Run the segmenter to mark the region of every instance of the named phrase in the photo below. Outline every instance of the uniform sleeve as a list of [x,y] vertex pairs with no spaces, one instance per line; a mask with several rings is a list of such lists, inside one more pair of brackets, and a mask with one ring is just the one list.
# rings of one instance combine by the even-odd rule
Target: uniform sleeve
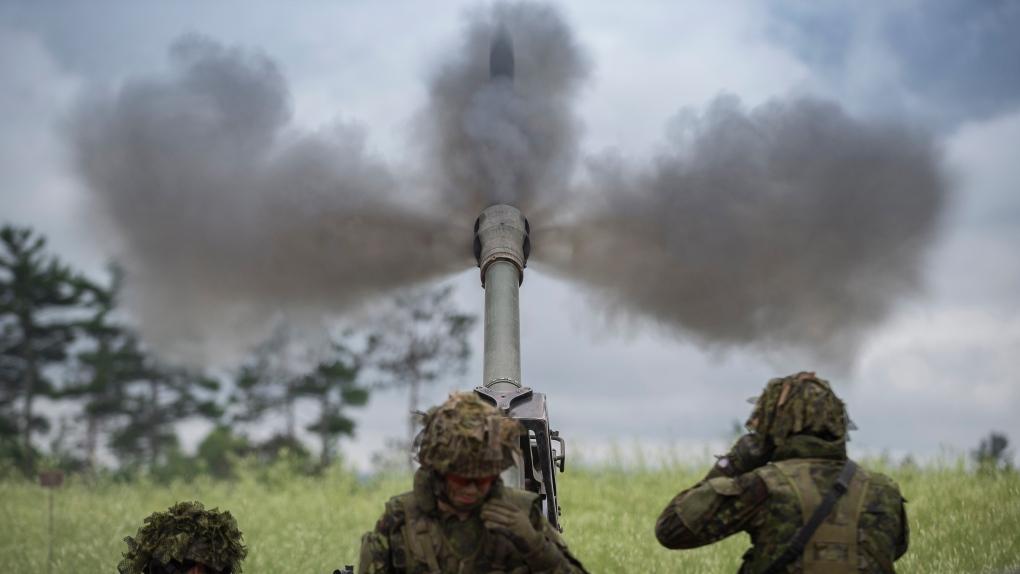
[[358,574],[396,574],[396,570],[392,566],[388,536],[375,531],[369,531],[362,536],[358,570]]
[[524,557],[533,573],[552,574],[588,574],[582,564],[570,552],[560,533],[551,525],[542,513],[540,502],[536,499],[530,514],[532,524],[544,533],[545,541],[543,547],[529,556]]
[[398,568],[394,560],[391,538],[394,534],[398,534],[404,522],[404,512],[392,501],[387,504],[385,512],[377,522],[375,528],[362,536],[358,570],[358,574],[399,574],[403,572],[403,568]]
[[660,544],[671,549],[692,548],[706,545],[746,529],[758,512],[762,509],[767,498],[767,488],[763,480],[754,473],[747,473],[734,478],[724,477],[709,478],[678,494],[664,509],[656,522],[655,533]]

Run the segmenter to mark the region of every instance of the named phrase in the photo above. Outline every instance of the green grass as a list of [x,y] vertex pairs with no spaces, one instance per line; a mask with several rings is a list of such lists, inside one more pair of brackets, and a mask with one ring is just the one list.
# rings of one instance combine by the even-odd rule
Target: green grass
[[[134,534],[144,516],[180,500],[193,499],[233,512],[250,548],[245,573],[329,573],[336,567],[356,561],[360,534],[372,526],[388,496],[408,489],[408,477],[391,477],[364,483],[339,470],[323,478],[296,476],[280,468],[248,472],[234,484],[202,480],[189,484],[160,485],[144,481],[126,484],[103,481],[91,485],[74,480],[55,493],[54,572],[112,573],[124,547],[123,537]],[[697,480],[703,469],[673,468],[651,470],[573,469],[562,476],[560,487],[563,499],[565,536],[573,551],[592,572],[636,572],[733,573],[738,569],[742,552],[748,544],[746,535],[735,536],[719,544],[692,551],[668,551],[658,546],[653,535],[654,519],[675,492]],[[886,470],[899,482],[908,501],[912,548],[897,564],[898,572],[933,574],[1002,572],[1020,565],[1020,474],[976,475],[957,465],[914,470]],[[48,547],[48,492],[32,483],[4,482],[0,484],[0,561],[10,573],[47,573]]]

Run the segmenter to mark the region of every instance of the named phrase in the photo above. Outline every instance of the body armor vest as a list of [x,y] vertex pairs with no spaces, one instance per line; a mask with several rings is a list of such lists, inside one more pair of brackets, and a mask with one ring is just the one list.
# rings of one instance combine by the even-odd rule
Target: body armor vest
[[[807,574],[857,574],[859,561],[858,538],[859,521],[870,477],[860,468],[853,476],[846,494],[840,498],[830,514],[811,537],[801,557],[802,573]],[[759,474],[768,487],[770,499],[783,498],[796,501],[800,508],[802,524],[807,522],[831,485],[823,483],[821,491],[812,476],[811,469],[833,461],[810,459],[792,459],[769,464]],[[778,545],[780,553],[785,547],[787,540],[770,540],[769,543]]]

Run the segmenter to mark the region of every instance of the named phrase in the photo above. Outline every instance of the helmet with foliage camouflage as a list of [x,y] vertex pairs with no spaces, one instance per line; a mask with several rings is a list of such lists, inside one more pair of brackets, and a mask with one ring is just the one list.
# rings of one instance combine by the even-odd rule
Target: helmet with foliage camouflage
[[789,437],[798,434],[808,434],[831,440],[846,440],[848,429],[852,428],[844,404],[835,394],[827,381],[818,377],[812,372],[801,372],[794,375],[770,380],[762,393],[756,400],[754,409],[746,424],[748,429],[779,444]]
[[220,512],[216,509],[206,510],[200,502],[179,502],[164,512],[155,512],[146,519],[134,538],[130,537],[125,538],[128,548],[118,566],[119,574],[170,574],[185,573],[194,564],[202,564],[221,574],[238,574],[242,572],[241,564],[247,553],[235,520],[229,512]]
[[496,475],[514,464],[515,458],[520,455],[519,438],[523,430],[520,423],[503,415],[473,392],[452,393],[442,405],[430,409],[424,418],[424,428],[418,436],[418,450],[417,457],[422,466],[444,474],[450,473],[472,478]]

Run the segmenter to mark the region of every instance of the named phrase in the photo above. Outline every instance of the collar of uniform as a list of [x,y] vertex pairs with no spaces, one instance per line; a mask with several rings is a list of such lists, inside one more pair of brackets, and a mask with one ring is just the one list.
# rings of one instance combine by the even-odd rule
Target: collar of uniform
[[[423,468],[418,468],[414,475],[413,490],[419,508],[424,512],[430,514],[438,515],[437,492],[442,486],[437,479],[437,475],[430,470]],[[498,477],[493,483],[487,496],[486,500],[496,497],[501,497],[504,486],[501,478]]]
[[818,458],[842,460],[847,458],[845,439],[833,440],[827,440],[810,435],[801,434],[789,437],[777,445],[772,457],[773,461],[798,458]]

